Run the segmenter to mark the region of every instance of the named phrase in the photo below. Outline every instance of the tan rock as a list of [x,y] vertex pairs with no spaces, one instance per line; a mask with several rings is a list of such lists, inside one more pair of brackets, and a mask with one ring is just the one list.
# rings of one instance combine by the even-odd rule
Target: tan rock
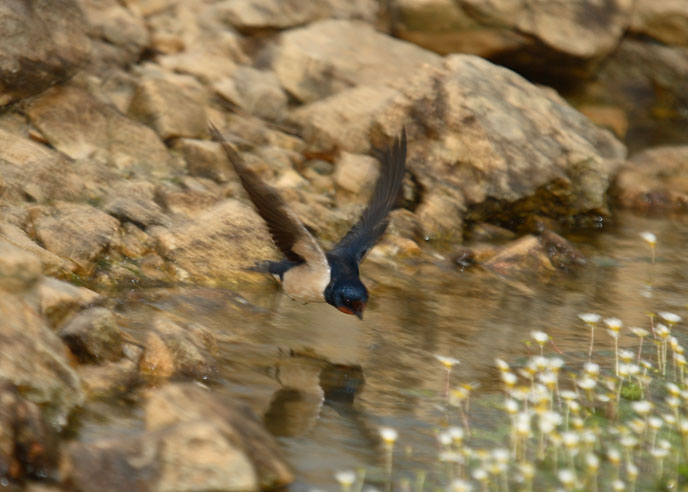
[[630,30],[656,39],[668,45],[688,46],[688,4],[682,0],[665,0],[661,2],[649,0],[636,0],[632,14]]
[[27,109],[27,114],[54,147],[75,159],[91,157],[102,159],[119,169],[150,171],[159,172],[168,169],[169,157],[165,147],[155,133],[148,127],[123,116],[115,107],[101,103],[93,98],[87,91],[74,87],[57,87],[47,91],[39,97],[33,100]]
[[365,155],[353,154],[346,152],[342,152],[337,162],[333,177],[336,184],[343,189],[355,194],[366,192],[372,189],[379,174],[379,163],[373,158]]
[[12,291],[21,291],[31,287],[37,282],[42,272],[42,266],[39,257],[35,254],[24,250],[4,240],[0,240],[0,289],[6,289]]
[[156,188],[152,182],[141,180],[127,180],[112,184],[108,191],[108,197],[103,205],[104,211],[123,222],[130,222],[145,228],[152,225],[159,225],[168,223],[169,219],[164,216],[162,208],[154,201]]
[[168,229],[155,228],[150,232],[158,242],[158,250],[161,255],[174,263],[180,275],[197,282],[208,283],[233,283],[241,281],[261,281],[260,276],[244,271],[246,267],[252,266],[255,262],[276,257],[275,251],[262,219],[246,204],[230,199],[222,202],[199,215],[193,220]]
[[77,369],[86,396],[90,399],[114,398],[125,395],[133,389],[139,381],[137,366],[137,362],[126,359],[122,359],[115,362],[107,362],[101,365],[80,365]]
[[115,320],[113,313],[106,308],[96,307],[82,311],[72,318],[63,326],[59,329],[58,334],[65,342],[72,352],[81,362],[102,363],[108,361],[117,361],[123,354],[123,335]]
[[620,205],[641,210],[688,210],[688,146],[673,146],[648,149],[636,155],[626,163],[620,171],[615,181],[613,194]]
[[41,260],[43,272],[49,275],[68,272],[74,266],[70,263],[51,252],[43,248],[32,240],[24,231],[15,225],[7,223],[0,222],[0,237],[9,243],[23,250],[36,255]]
[[168,348],[162,339],[160,335],[154,332],[150,332],[146,334],[144,342],[145,349],[139,363],[139,370],[142,375],[149,378],[158,380],[163,380],[167,379],[173,375],[175,371],[175,366],[173,358]]
[[93,267],[98,256],[114,243],[117,236],[120,221],[93,207],[86,205],[62,202],[58,204],[49,212],[34,219],[33,224],[36,235],[46,249],[64,258],[71,260],[84,272],[89,272]]
[[488,270],[512,280],[527,283],[534,280],[548,281],[556,270],[550,261],[538,238],[531,235],[527,235],[507,245],[483,264]]
[[40,311],[43,317],[47,319],[50,325],[54,328],[61,324],[63,320],[69,317],[75,312],[88,306],[100,299],[100,295],[93,291],[83,287],[79,287],[60,280],[49,277],[44,277],[37,286],[37,290],[40,306]]
[[0,30],[3,40],[0,55],[2,66],[0,70],[0,106],[4,106],[12,102],[38,93],[51,86],[69,79],[88,60],[90,47],[86,32],[88,25],[77,1],[71,0],[38,0],[29,6],[14,2],[1,3],[0,8]]
[[229,162],[219,143],[203,140],[181,138],[174,142],[174,148],[181,152],[186,162],[188,173],[192,176],[198,176],[208,178],[221,183],[227,182],[234,173]]
[[340,20],[328,20],[314,23],[306,27],[287,31],[282,34],[273,59],[272,67],[282,86],[295,97],[304,102],[311,102],[337,93],[345,89],[360,85],[387,84],[406,77],[426,63],[437,64],[440,60],[439,56],[408,43],[394,39],[377,32],[370,26],[364,23]]
[[205,103],[198,91],[176,84],[161,78],[150,78],[140,81],[129,107],[128,114],[155,129],[159,136],[164,140],[173,137],[199,137],[207,134],[207,115],[205,109]]
[[276,76],[271,72],[258,70],[247,66],[240,66],[233,72],[232,77],[218,82],[213,87],[217,93],[225,99],[251,114],[270,121],[282,121],[286,115],[288,98],[282,89]]

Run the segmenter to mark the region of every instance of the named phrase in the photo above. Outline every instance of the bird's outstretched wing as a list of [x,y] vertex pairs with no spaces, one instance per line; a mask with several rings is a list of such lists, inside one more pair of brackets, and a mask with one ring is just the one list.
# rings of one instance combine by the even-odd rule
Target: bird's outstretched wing
[[386,230],[388,223],[388,215],[395,203],[399,195],[405,170],[406,156],[406,133],[404,128],[400,137],[395,140],[383,156],[381,170],[371,198],[366,208],[357,222],[351,229],[328,254],[348,259],[360,263]]
[[214,138],[221,143],[226,154],[256,210],[265,222],[275,244],[289,261],[304,262],[314,265],[327,265],[327,260],[321,248],[299,219],[288,209],[285,203],[275,190],[264,182],[250,169],[246,165],[243,159],[239,154],[226,140],[214,125],[210,122],[209,127]]

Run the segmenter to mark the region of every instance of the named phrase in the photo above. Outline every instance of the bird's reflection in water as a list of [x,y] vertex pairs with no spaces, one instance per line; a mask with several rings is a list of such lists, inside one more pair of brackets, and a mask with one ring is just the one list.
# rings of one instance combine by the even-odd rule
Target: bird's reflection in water
[[364,378],[361,366],[336,365],[323,361],[312,360],[305,364],[303,359],[294,358],[301,361],[298,365],[286,364],[279,367],[275,377],[284,387],[276,392],[264,417],[265,425],[273,435],[285,437],[301,436],[307,434],[317,422],[323,404],[331,407],[341,416],[347,418],[355,418],[357,413],[354,406],[355,396],[360,393],[364,385]]

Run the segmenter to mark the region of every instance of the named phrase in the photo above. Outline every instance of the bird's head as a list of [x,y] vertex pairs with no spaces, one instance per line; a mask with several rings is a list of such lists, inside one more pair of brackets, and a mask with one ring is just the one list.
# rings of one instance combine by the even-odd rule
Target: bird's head
[[361,319],[368,300],[368,293],[366,288],[362,282],[358,279],[345,279],[330,284],[325,291],[325,298],[328,303],[332,305],[345,314],[351,314],[356,316]]

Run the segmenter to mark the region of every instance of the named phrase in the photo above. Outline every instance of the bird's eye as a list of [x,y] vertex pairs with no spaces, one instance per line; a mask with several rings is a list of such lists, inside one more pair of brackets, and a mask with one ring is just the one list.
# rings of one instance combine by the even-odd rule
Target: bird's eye
[[344,301],[347,304],[351,304],[351,299],[347,298],[345,298]]

